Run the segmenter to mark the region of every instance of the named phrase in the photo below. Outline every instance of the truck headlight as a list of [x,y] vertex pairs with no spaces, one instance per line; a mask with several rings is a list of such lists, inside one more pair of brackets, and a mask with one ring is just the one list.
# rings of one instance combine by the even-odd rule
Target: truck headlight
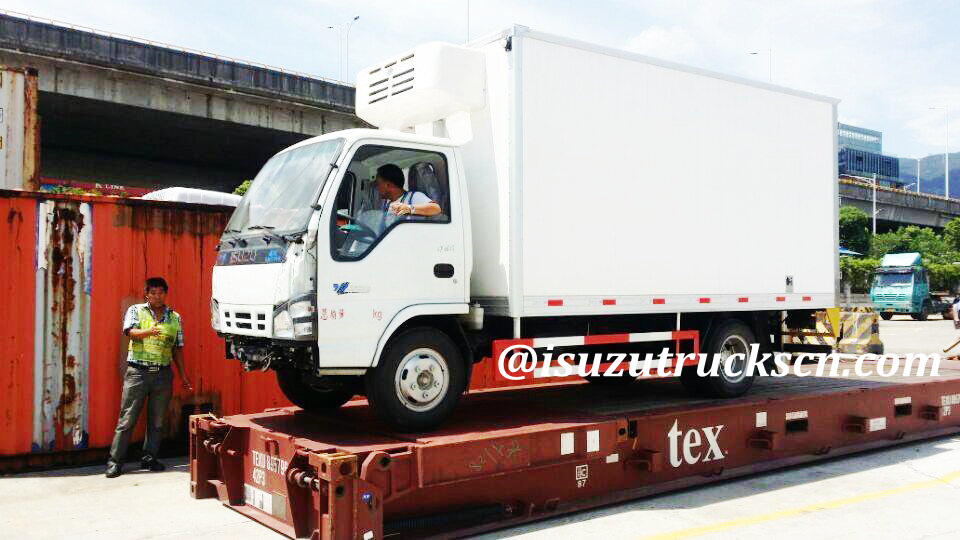
[[289,305],[288,312],[293,324],[293,329],[295,337],[312,337],[316,335],[316,311],[312,298],[293,302]]
[[273,333],[275,338],[285,338],[292,339],[294,336],[293,322],[288,311],[283,309],[275,313],[273,324]]
[[219,304],[215,299],[211,299],[211,325],[213,330],[218,332],[221,330],[220,323],[220,315]]
[[276,306],[274,310],[274,319],[273,334],[275,338],[286,338],[286,339],[315,337],[317,320],[315,302],[315,296],[312,294],[302,295]]

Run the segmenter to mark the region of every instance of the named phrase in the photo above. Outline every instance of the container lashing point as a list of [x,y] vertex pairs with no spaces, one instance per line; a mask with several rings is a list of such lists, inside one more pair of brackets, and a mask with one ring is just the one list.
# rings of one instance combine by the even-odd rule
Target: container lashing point
[[782,436],[777,432],[764,429],[757,429],[748,440],[747,443],[749,447],[770,450],[777,450],[780,446]]
[[926,420],[937,421],[941,421],[943,418],[943,407],[939,406],[926,406],[921,412],[920,416]]
[[635,466],[644,471],[653,473],[661,471],[662,465],[662,454],[658,451],[646,449],[637,450],[636,456],[627,460],[628,464]]

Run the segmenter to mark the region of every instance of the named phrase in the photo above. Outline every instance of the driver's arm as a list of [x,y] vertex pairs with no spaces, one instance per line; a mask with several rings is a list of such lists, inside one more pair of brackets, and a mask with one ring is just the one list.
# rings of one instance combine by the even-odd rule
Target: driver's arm
[[429,202],[410,205],[410,215],[431,216],[438,215],[441,211],[440,207],[435,201],[429,201]]

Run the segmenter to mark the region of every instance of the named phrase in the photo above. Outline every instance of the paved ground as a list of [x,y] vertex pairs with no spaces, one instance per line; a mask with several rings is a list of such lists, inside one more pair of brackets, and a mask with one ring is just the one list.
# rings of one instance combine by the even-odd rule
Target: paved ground
[[[960,530],[960,437],[948,437],[748,478],[571,515],[490,534],[484,538],[689,538],[862,538],[959,538]],[[164,473],[131,473],[108,481],[98,466],[0,477],[0,538],[132,538],[276,539],[280,536],[211,500],[194,501],[188,495],[188,476],[183,459]],[[949,321],[934,320],[921,322],[899,317],[881,323],[881,334],[889,353],[938,352],[960,336]]]

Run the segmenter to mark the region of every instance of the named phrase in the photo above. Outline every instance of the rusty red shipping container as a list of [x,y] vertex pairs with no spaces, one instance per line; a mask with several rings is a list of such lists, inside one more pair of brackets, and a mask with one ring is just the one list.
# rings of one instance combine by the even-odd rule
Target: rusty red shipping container
[[106,197],[67,196],[0,190],[0,231],[5,259],[0,277],[0,356],[0,470],[23,466],[74,460],[90,450],[109,447],[117,418],[127,343],[120,331],[124,310],[131,304],[143,302],[143,280],[152,275],[164,276],[170,285],[169,303],[184,319],[186,368],[195,388],[187,393],[177,383],[167,428],[171,436],[186,419],[181,417],[200,408],[229,414],[287,404],[270,373],[242,374],[240,363],[224,359],[224,344],[210,328],[209,302],[216,243],[230,213],[229,208]]
[[592,507],[768,470],[960,431],[960,362],[944,361],[939,376],[899,378],[760,378],[749,396],[727,401],[691,401],[678,381],[647,381],[615,390],[583,384],[549,388],[491,391],[468,396],[442,430],[427,434],[396,434],[375,419],[362,402],[350,403],[337,414],[321,418],[292,407],[224,418],[201,414],[190,418],[191,494],[196,498],[216,497],[231,508],[289,537],[316,539],[380,539],[387,535],[452,537],[494,529]]

